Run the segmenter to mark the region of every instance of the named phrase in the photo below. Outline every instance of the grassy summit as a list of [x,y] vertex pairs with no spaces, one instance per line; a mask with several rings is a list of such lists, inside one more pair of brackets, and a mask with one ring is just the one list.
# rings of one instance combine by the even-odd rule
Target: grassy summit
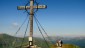
[[[76,45],[68,44],[67,44],[63,44],[61,48],[81,48],[77,46]],[[55,45],[52,45],[51,48],[59,48]]]
[[[17,40],[15,46],[15,47],[19,47],[21,45],[22,41],[23,38],[18,37],[14,37],[6,34],[0,34],[0,48],[12,48],[13,47],[12,44],[16,38]],[[40,47],[44,48],[48,48],[47,44],[46,44],[42,38],[34,37],[34,44],[38,45]],[[63,44],[62,48],[80,48],[78,46],[70,44]],[[25,37],[25,40],[22,45],[23,46],[28,44],[28,37]],[[50,48],[57,48],[57,46],[55,45],[50,45],[52,44],[48,42],[50,46]],[[75,42],[78,43],[80,42]],[[83,48],[84,48],[84,47],[83,46]]]

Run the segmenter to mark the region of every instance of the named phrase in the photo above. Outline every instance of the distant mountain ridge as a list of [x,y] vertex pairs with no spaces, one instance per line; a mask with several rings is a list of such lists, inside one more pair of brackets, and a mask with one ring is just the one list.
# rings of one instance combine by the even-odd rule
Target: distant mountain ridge
[[[85,48],[85,37],[63,37],[57,36],[55,37],[50,37],[54,43],[55,45],[56,41],[56,40],[61,39],[62,40],[64,44],[72,44],[80,46],[81,48]],[[3,48],[2,44],[3,45],[4,44],[6,46],[10,45],[10,47],[12,43],[16,38],[17,40],[17,44],[15,45],[21,44],[23,38],[16,37],[5,34],[0,34],[0,48]],[[44,45],[42,46],[43,48],[47,47],[42,38],[36,37],[34,37],[35,43],[36,44],[38,44],[38,46]],[[27,38],[28,39],[26,36],[24,43],[28,42]],[[41,45],[38,43],[43,43]],[[47,37],[46,38],[47,40]],[[8,46],[8,48],[9,48],[9,47]]]
[[62,40],[64,44],[72,44],[82,47],[80,48],[85,48],[85,37],[84,36],[82,37],[83,36],[79,37],[75,36],[77,37],[64,37],[58,36],[56,37],[50,37],[54,42],[55,44],[57,40]]

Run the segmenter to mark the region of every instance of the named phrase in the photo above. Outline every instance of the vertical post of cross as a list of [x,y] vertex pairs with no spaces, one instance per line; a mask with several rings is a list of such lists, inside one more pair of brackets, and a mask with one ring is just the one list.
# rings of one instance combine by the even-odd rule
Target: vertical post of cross
[[29,46],[33,46],[33,20],[34,10],[33,6],[34,4],[34,0],[30,0],[30,34],[28,35],[30,35],[28,39],[29,41]]

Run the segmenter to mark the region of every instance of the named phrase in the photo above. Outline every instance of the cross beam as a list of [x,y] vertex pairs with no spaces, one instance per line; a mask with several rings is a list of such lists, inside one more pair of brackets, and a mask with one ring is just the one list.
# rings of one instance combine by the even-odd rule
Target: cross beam
[[[19,11],[20,10],[30,9],[30,6],[19,6],[17,7]],[[46,5],[39,5],[37,6],[33,6],[34,9],[42,9],[46,8]]]
[[30,6],[19,6],[17,7],[19,11],[20,10],[26,10],[24,9],[28,10],[29,8],[30,12],[30,32],[28,40],[29,40],[29,46],[33,46],[33,21],[34,9],[42,9],[46,8],[46,5],[40,5],[34,6],[34,0],[30,0]]

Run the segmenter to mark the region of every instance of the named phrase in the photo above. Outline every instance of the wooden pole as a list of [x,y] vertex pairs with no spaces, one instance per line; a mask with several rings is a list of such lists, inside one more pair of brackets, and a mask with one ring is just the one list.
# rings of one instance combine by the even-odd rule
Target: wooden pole
[[34,4],[34,0],[30,0],[30,32],[28,40],[29,40],[29,46],[33,46],[33,20],[34,10],[33,6]]

